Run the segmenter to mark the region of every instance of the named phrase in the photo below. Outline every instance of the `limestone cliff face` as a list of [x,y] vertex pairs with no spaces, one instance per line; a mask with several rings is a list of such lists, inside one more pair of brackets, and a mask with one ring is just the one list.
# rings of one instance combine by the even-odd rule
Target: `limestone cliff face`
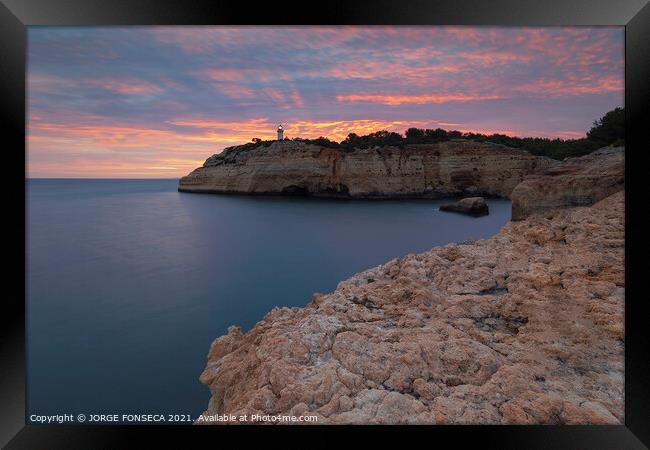
[[406,197],[439,198],[466,194],[508,197],[516,185],[533,170],[552,166],[555,162],[549,159],[535,156],[523,151],[487,143],[479,143],[461,140],[432,144],[410,145],[403,148],[385,147],[351,152],[288,140],[275,142],[267,147],[260,146],[248,149],[230,148],[207,159],[203,166],[179,180],[179,191],[194,192],[272,194],[302,194],[318,196],[361,198]]
[[624,197],[621,191],[589,207],[562,209],[510,223],[491,239],[435,248],[428,252],[396,259],[341,282],[333,293],[315,296],[305,308],[275,308],[245,334],[235,326],[211,345],[206,368],[199,379],[213,392],[206,414],[315,414],[319,423],[619,424],[624,421],[624,342],[623,319],[624,293]]
[[606,147],[582,157],[566,159],[562,162],[534,172],[526,176],[523,182],[517,185],[511,194],[512,206],[512,220],[520,220],[533,214],[542,214],[554,211],[559,208],[564,208],[578,206],[588,206],[624,188],[624,147]]

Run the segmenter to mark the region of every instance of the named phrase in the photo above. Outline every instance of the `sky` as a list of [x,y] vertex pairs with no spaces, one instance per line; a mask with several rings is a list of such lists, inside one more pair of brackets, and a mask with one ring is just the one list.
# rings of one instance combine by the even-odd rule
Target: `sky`
[[313,138],[323,136],[339,141],[350,133],[365,134],[383,129],[403,133],[408,127],[449,129],[510,135],[570,138],[582,138],[595,120],[624,102],[624,35],[622,27],[409,27],[361,26],[341,27],[206,27],[152,26],[148,27],[28,27],[27,82],[27,176],[41,178],[173,178],[183,176],[226,147],[249,142],[252,138],[275,139],[277,125],[283,123],[286,137]]

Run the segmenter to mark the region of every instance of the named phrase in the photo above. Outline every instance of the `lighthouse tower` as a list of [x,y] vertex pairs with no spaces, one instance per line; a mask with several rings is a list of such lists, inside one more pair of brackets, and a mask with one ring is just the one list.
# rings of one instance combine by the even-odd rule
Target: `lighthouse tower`
[[283,127],[281,124],[278,126],[277,133],[277,140],[283,140]]

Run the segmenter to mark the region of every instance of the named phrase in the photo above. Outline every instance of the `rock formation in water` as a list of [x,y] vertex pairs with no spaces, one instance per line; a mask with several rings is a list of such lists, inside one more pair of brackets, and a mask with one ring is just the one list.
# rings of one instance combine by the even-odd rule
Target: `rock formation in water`
[[561,208],[590,205],[624,188],[624,147],[606,147],[585,156],[576,158],[570,158],[528,175],[522,183],[518,184],[511,194],[512,206],[512,220],[520,220],[532,214],[541,214]]
[[179,180],[179,191],[197,192],[268,194],[300,194],[318,196],[360,198],[405,197],[437,198],[464,195],[476,195],[509,197],[512,190],[532,170],[552,166],[555,161],[495,144],[458,140],[429,144],[408,145],[403,148],[387,147],[350,151],[294,141],[284,140],[267,145],[231,147],[207,159],[203,165]]
[[477,217],[487,215],[489,214],[489,208],[483,197],[467,197],[459,200],[453,203],[444,204],[440,206],[439,210],[442,211],[461,213]]
[[591,206],[576,206],[570,201],[556,202],[565,188],[569,199],[576,192],[601,192],[602,184],[589,175],[598,171],[604,179],[616,180],[620,175],[620,164],[606,162],[618,158],[611,149],[577,160],[566,160],[566,167],[535,175],[523,183],[535,184],[554,201],[538,197],[540,204],[557,205],[509,224],[491,239],[449,245],[391,261],[342,281],[333,293],[316,295],[304,308],[274,308],[246,334],[234,326],[210,346],[207,365],[199,380],[210,387],[212,395],[205,414],[316,415],[319,423],[526,424],[615,424],[624,423],[624,195],[622,188]]

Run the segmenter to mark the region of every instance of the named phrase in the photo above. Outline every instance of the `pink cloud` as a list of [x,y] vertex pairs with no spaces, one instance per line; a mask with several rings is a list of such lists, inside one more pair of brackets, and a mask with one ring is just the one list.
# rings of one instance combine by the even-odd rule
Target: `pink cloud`
[[499,95],[481,95],[459,94],[438,94],[408,95],[392,94],[388,95],[378,94],[353,94],[349,95],[339,95],[336,97],[337,101],[350,102],[361,102],[378,103],[393,106],[409,103],[416,104],[438,104],[456,102],[469,102],[476,101],[493,100],[501,98]]
[[104,79],[100,79],[88,81],[89,85],[94,86],[109,91],[124,95],[146,95],[157,94],[163,92],[162,87],[154,83],[133,78],[121,79],[116,79],[106,78]]
[[262,90],[262,94],[274,104],[283,109],[287,109],[295,107],[300,107],[304,105],[304,102],[297,89],[293,88],[282,89],[278,88],[266,88]]
[[253,89],[242,84],[234,83],[214,83],[213,85],[214,89],[222,94],[235,99],[252,99],[257,97],[258,93]]
[[624,87],[624,82],[622,77],[612,76],[597,78],[592,75],[588,75],[582,78],[570,77],[566,80],[550,79],[540,79],[512,87],[512,91],[544,96],[561,96],[591,94],[601,94],[605,92],[616,92],[623,91]]

